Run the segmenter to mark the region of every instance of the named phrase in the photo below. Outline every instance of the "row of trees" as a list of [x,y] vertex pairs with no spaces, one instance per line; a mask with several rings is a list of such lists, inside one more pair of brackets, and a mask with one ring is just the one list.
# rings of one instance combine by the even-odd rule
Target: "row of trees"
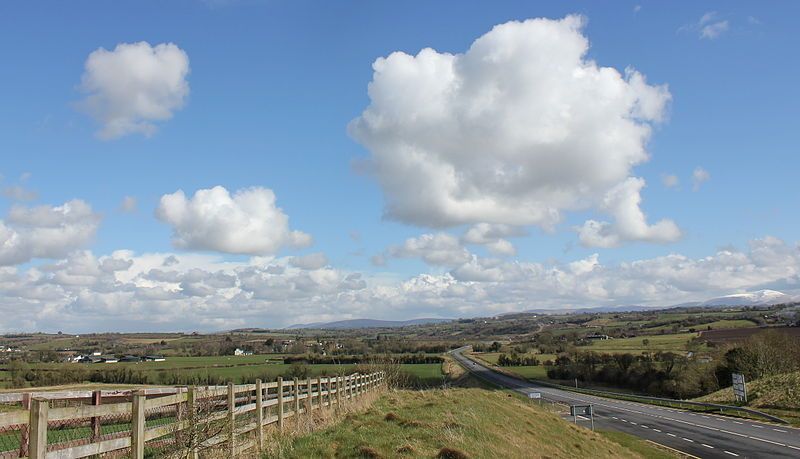
[[505,354],[500,354],[497,362],[499,366],[538,366],[541,362],[535,357],[521,356],[515,352],[512,352],[509,357]]
[[680,398],[691,398],[703,395],[731,385],[731,373],[742,373],[750,380],[772,375],[800,370],[800,338],[776,331],[766,331],[752,336],[738,344],[718,351],[711,362],[703,362],[670,352],[659,352],[641,355],[623,354],[598,354],[593,352],[577,353],[572,356],[562,355],[557,358],[554,365],[547,370],[548,377],[552,379],[571,380],[576,379],[590,383],[595,382],[634,390],[652,395]]

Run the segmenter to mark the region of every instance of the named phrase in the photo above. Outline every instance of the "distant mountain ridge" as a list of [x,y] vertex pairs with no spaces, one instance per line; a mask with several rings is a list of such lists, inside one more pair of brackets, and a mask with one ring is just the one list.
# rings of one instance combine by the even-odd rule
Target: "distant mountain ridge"
[[303,324],[296,324],[285,327],[288,329],[349,329],[372,328],[398,328],[408,326],[432,324],[450,322],[454,319],[430,318],[418,318],[420,319],[402,320],[404,321],[392,320],[362,319],[355,319],[327,322],[322,322]]

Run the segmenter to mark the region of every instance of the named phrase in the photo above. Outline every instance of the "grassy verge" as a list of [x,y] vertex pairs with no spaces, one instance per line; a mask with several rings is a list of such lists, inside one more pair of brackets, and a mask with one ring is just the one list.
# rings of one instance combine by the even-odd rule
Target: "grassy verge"
[[668,457],[670,456],[652,456],[645,452],[637,452],[618,442],[565,422],[557,416],[501,391],[459,388],[422,391],[393,391],[382,396],[372,407],[362,414],[346,417],[342,422],[323,431],[298,437],[279,453],[270,457],[293,458],[318,457],[389,457],[492,458],[496,457],[513,458],[545,457],[560,458],[590,456],[599,458]]

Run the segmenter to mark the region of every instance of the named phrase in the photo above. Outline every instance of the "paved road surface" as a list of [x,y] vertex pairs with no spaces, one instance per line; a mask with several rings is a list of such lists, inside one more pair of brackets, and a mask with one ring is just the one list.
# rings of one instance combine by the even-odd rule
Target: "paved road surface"
[[[499,373],[462,355],[463,348],[451,352],[453,357],[475,375],[498,385],[509,388],[526,395],[532,392],[541,392],[543,399],[572,405],[581,404],[590,404],[594,406],[595,428],[618,430],[641,437],[701,458],[800,458],[800,429],[728,417],[697,413],[570,392],[541,385]],[[588,427],[588,421],[578,421]]]

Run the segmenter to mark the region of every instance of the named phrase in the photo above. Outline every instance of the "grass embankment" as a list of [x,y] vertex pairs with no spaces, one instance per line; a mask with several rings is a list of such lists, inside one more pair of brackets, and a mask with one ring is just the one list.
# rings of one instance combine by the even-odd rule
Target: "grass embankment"
[[292,458],[319,457],[394,457],[487,458],[574,457],[589,456],[601,458],[665,457],[661,451],[647,444],[626,438],[625,442],[636,442],[637,451],[615,439],[608,439],[587,429],[574,426],[556,415],[501,391],[459,388],[423,391],[394,391],[381,396],[372,407],[362,414],[349,416],[340,423],[323,431],[295,438],[277,457]]
[[[783,418],[795,425],[800,425],[800,371],[766,377],[746,383],[748,399],[747,407],[767,412]],[[735,404],[733,390],[729,387],[696,399],[698,401],[723,404]]]

